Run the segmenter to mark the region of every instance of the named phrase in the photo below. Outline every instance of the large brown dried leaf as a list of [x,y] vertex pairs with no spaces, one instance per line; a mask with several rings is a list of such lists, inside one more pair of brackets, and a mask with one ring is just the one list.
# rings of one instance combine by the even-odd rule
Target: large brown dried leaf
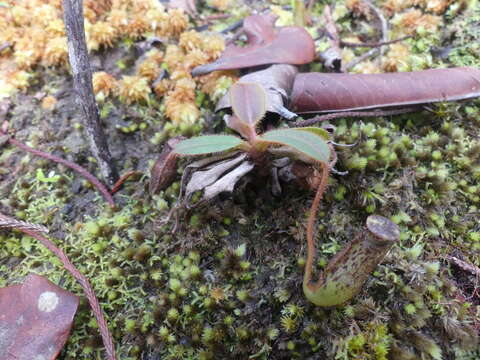
[[292,108],[299,113],[345,111],[406,106],[446,101],[454,101],[472,98],[480,96],[480,70],[466,67],[440,69],[399,73],[371,74],[336,74],[310,73],[300,74],[296,77],[292,93]]
[[247,46],[242,47],[231,44],[227,47],[221,57],[211,64],[202,65],[193,69],[192,76],[204,75],[217,70],[237,69],[269,64],[305,64],[313,61],[315,53],[313,40],[309,34],[304,28],[295,26],[283,27],[274,27],[276,16],[269,14],[267,15],[253,15],[245,18],[243,25],[243,30],[247,37]]
[[31,274],[27,277],[22,285],[14,285],[0,289],[0,359],[5,360],[34,359],[51,360],[55,359],[63,347],[68,338],[72,323],[79,301],[78,297],[67,291],[62,289],[40,276]]
[[[299,70],[294,66],[286,64],[279,64],[277,65],[273,65],[268,68],[267,69],[250,73],[240,78],[237,83],[256,83],[262,86],[266,92],[266,108],[268,112],[278,113],[283,116],[289,118],[288,111],[284,108],[284,104],[287,100],[292,89],[295,77]],[[223,110],[231,107],[230,100],[230,92],[221,98],[216,107],[216,111]]]

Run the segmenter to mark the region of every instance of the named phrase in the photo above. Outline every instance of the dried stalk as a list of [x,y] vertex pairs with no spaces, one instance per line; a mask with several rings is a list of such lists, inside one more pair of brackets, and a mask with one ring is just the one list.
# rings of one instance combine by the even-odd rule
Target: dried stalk
[[110,206],[114,208],[115,204],[113,198],[111,194],[107,188],[94,176],[81,166],[54,155],[32,148],[11,137],[7,140],[10,144],[18,147],[32,154],[61,164],[75,171],[94,185],[103,196]]
[[105,135],[102,129],[97,106],[93,90],[92,80],[92,76],[85,37],[82,0],[63,0],[64,15],[64,19],[68,43],[68,53],[73,76],[74,87],[77,95],[76,99],[78,104],[81,109],[84,120],[86,132],[90,143],[90,147],[94,155],[98,162],[101,174],[110,186],[114,184],[118,177],[111,155],[109,151]]
[[321,122],[335,119],[339,118],[354,117],[372,117],[389,116],[402,114],[419,111],[420,109],[417,107],[411,107],[409,108],[398,109],[390,110],[384,110],[362,111],[350,111],[338,112],[316,116],[310,119],[305,120],[297,121],[291,124],[290,123],[290,127],[305,127],[313,125]]

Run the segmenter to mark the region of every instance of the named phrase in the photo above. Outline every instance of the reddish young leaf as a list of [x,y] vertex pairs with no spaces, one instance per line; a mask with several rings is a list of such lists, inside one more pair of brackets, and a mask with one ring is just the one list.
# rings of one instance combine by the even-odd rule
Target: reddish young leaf
[[62,289],[40,276],[32,274],[27,277],[22,285],[14,285],[0,289],[0,359],[5,360],[31,359],[54,360],[63,347],[68,338],[72,323],[79,301],[78,297],[67,291]]
[[228,127],[233,130],[240,134],[242,137],[248,140],[255,138],[256,134],[255,126],[252,126],[245,122],[235,115],[230,115],[226,114],[223,118],[227,126]]
[[256,83],[240,83],[238,82],[231,87],[229,92],[230,96],[230,102],[232,106],[234,114],[242,121],[253,127],[262,119],[266,112],[266,93],[263,87]]
[[295,80],[292,93],[292,103],[293,111],[304,113],[332,112],[407,106],[445,101],[454,101],[472,98],[480,96],[480,69],[460,67],[459,68],[439,69],[411,72],[376,74],[335,74],[313,73],[299,74]]
[[267,15],[253,15],[245,18],[243,25],[243,30],[247,36],[247,46],[242,47],[231,44],[227,47],[221,57],[213,63],[199,66],[193,69],[192,74],[194,76],[206,74],[216,70],[238,69],[243,68],[261,65],[282,63],[287,64],[305,64],[313,61],[315,54],[315,48],[313,40],[310,35],[304,28],[295,26],[285,27],[274,27],[276,16],[269,14]]
[[[297,68],[295,66],[286,64],[277,64],[260,71],[253,72],[241,77],[238,81],[238,83],[255,83],[261,85],[266,92],[266,110],[270,112],[277,113],[283,117],[290,118],[291,116],[284,105],[292,89],[294,80],[298,72]],[[230,94],[231,91],[224,95],[217,104],[215,111],[226,109],[231,107]]]

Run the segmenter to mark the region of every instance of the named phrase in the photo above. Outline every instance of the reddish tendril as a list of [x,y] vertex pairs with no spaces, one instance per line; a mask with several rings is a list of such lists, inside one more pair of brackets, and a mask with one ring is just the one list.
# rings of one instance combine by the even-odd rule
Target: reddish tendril
[[[93,175],[84,168],[74,163],[59,157],[52,154],[47,153],[40,150],[34,149],[11,137],[9,137],[8,142],[12,145],[17,147],[34,155],[50,160],[54,162],[59,163],[75,171],[90,182],[103,196],[112,208],[115,207],[115,204],[112,196],[108,189]],[[0,134],[7,135],[7,131],[8,123],[4,122],[0,131]]]

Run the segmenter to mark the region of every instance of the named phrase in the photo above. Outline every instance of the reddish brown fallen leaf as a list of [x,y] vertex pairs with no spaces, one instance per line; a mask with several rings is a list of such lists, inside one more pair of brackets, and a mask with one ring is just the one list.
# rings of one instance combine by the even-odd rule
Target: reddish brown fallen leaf
[[199,66],[193,69],[192,76],[204,75],[216,70],[237,69],[269,64],[304,64],[312,62],[315,54],[314,47],[314,42],[310,35],[304,28],[295,26],[283,27],[274,27],[276,16],[269,14],[267,15],[253,15],[245,18],[243,25],[243,30],[247,37],[247,45],[243,47],[232,44],[227,47],[221,57],[214,62],[209,64]]
[[400,107],[446,101],[454,101],[473,98],[480,96],[480,69],[466,67],[445,69],[436,69],[412,72],[376,74],[340,74],[306,73],[297,75],[294,84],[292,94],[292,110],[301,113],[313,113],[347,111],[379,108]]
[[189,14],[189,15],[193,16],[197,13],[196,4],[196,0],[170,0],[168,6],[170,8],[179,8],[185,11],[185,13]]
[[67,341],[74,317],[79,301],[78,297],[67,291],[60,288],[41,276],[32,274],[27,277],[22,285],[14,285],[0,289],[0,359],[5,360],[33,359],[50,360],[55,359]]
[[166,188],[173,182],[177,172],[177,161],[179,154],[172,152],[174,146],[179,142],[186,138],[179,136],[169,140],[165,145],[163,150],[154,164],[151,169],[150,174],[149,193],[153,195]]
[[[266,105],[267,111],[277,113],[286,118],[290,118],[297,115],[291,113],[284,107],[284,103],[288,98],[293,86],[294,79],[298,72],[297,68],[295,66],[286,64],[279,64],[277,65],[273,65],[264,70],[253,72],[241,77],[238,81],[238,83],[256,83],[262,86],[266,92]],[[221,98],[216,107],[216,111],[223,110],[231,107],[230,100],[230,91]]]

